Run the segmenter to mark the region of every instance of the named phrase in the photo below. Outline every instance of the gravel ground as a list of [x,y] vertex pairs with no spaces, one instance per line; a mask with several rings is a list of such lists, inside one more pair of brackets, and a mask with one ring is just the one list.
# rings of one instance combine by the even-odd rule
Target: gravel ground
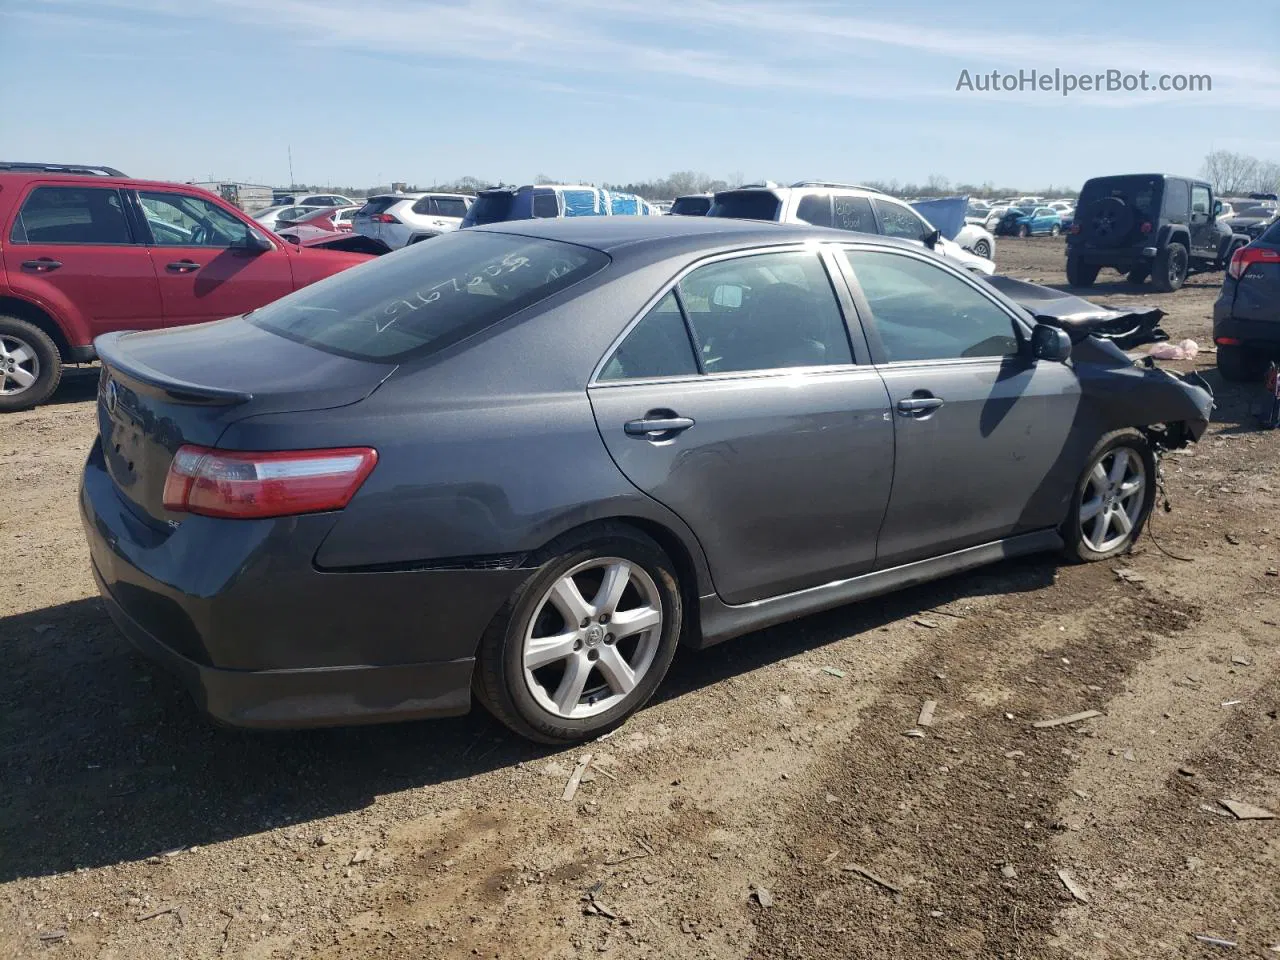
[[[1218,801],[1239,800],[1280,812],[1280,576],[1280,519],[1273,505],[1280,478],[1280,435],[1256,429],[1260,390],[1221,385],[1209,350],[1193,361],[1218,388],[1217,418],[1204,442],[1166,462],[1172,508],[1124,562],[1070,567],[1046,558],[1012,562],[751,635],[701,654],[681,653],[655,702],[608,739],[574,751],[537,748],[516,740],[481,712],[458,720],[296,734],[253,735],[212,728],[171,680],[129,651],[95,598],[74,504],[80,464],[93,436],[94,370],[70,374],[51,405],[2,419],[0,524],[6,556],[0,577],[0,956],[85,958],[318,957],[917,958],[921,956],[1081,958],[1218,956],[1197,934],[1237,942],[1227,956],[1280,958],[1280,821],[1234,819]],[[1221,277],[1211,273],[1168,296],[1105,278],[1091,294],[1101,301],[1159,303],[1171,334],[1209,344],[1209,314]],[[1002,272],[1062,284],[1060,240],[1000,241]],[[1037,730],[1032,722],[1090,709],[1101,714],[1085,722]],[[575,763],[593,757],[573,802],[560,799]],[[933,724],[910,738],[924,700],[937,701]]]

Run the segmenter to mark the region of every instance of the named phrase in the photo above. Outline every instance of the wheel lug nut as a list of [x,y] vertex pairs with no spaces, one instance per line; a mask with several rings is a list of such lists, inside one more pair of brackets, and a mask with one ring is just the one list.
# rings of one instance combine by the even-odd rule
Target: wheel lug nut
[[584,629],[590,625],[590,618],[585,618],[580,622],[580,627]]
[[606,634],[604,638],[604,644],[613,644],[615,639],[614,635],[610,634]]
[[581,650],[583,645],[581,640],[575,640],[573,649],[576,651]]
[[610,618],[609,614],[602,614],[599,618],[600,624],[605,624],[609,622]]
[[593,662],[598,661],[599,655],[598,651],[593,649],[588,652],[588,660]]

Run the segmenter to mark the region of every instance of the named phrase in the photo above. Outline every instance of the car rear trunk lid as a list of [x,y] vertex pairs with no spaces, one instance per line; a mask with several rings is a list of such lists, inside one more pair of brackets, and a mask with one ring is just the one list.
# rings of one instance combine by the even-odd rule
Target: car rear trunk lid
[[1246,263],[1236,283],[1231,315],[1235,319],[1280,323],[1280,242],[1273,244],[1263,244],[1256,242],[1245,250],[1267,250],[1266,254]]
[[122,495],[142,518],[161,524],[179,519],[163,508],[163,485],[175,452],[185,443],[214,447],[229,423],[260,414],[329,409],[354,403],[368,396],[395,369],[395,365],[356,360],[321,351],[260,329],[239,317],[170,331],[106,334],[94,343],[103,368],[98,391],[98,426],[107,470]]

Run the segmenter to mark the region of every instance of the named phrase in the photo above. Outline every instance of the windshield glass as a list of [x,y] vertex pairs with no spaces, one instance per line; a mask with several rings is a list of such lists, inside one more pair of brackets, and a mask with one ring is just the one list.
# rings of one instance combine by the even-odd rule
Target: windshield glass
[[774,221],[778,216],[779,199],[771,193],[763,191],[743,191],[718,194],[706,215],[710,217],[716,217]]
[[445,235],[428,243],[413,245],[352,270],[345,271],[253,312],[248,319],[259,327],[313,347],[361,360],[391,361],[444,348],[491,325],[604,268],[610,258],[596,250],[550,240],[463,230]]

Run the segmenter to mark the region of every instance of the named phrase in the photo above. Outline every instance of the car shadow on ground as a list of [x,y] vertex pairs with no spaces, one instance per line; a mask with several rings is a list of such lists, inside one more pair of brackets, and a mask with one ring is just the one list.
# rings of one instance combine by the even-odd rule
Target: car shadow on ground
[[43,406],[53,406],[64,404],[78,403],[94,399],[97,390],[101,369],[97,364],[75,367],[69,367],[65,369],[58,387],[50,398],[44,402]]
[[[447,782],[561,752],[520,740],[479,709],[457,719],[315,731],[266,733],[222,729],[203,718],[177,684],[134,652],[116,632],[97,597],[0,619],[6,670],[0,678],[0,711],[5,729],[0,754],[0,882],[139,859],[365,808],[382,794]],[[659,702],[687,695],[719,681],[962,598],[1040,589],[1053,583],[1056,568],[1052,557],[1012,561],[754,633],[706,651],[681,650],[657,696]]]

